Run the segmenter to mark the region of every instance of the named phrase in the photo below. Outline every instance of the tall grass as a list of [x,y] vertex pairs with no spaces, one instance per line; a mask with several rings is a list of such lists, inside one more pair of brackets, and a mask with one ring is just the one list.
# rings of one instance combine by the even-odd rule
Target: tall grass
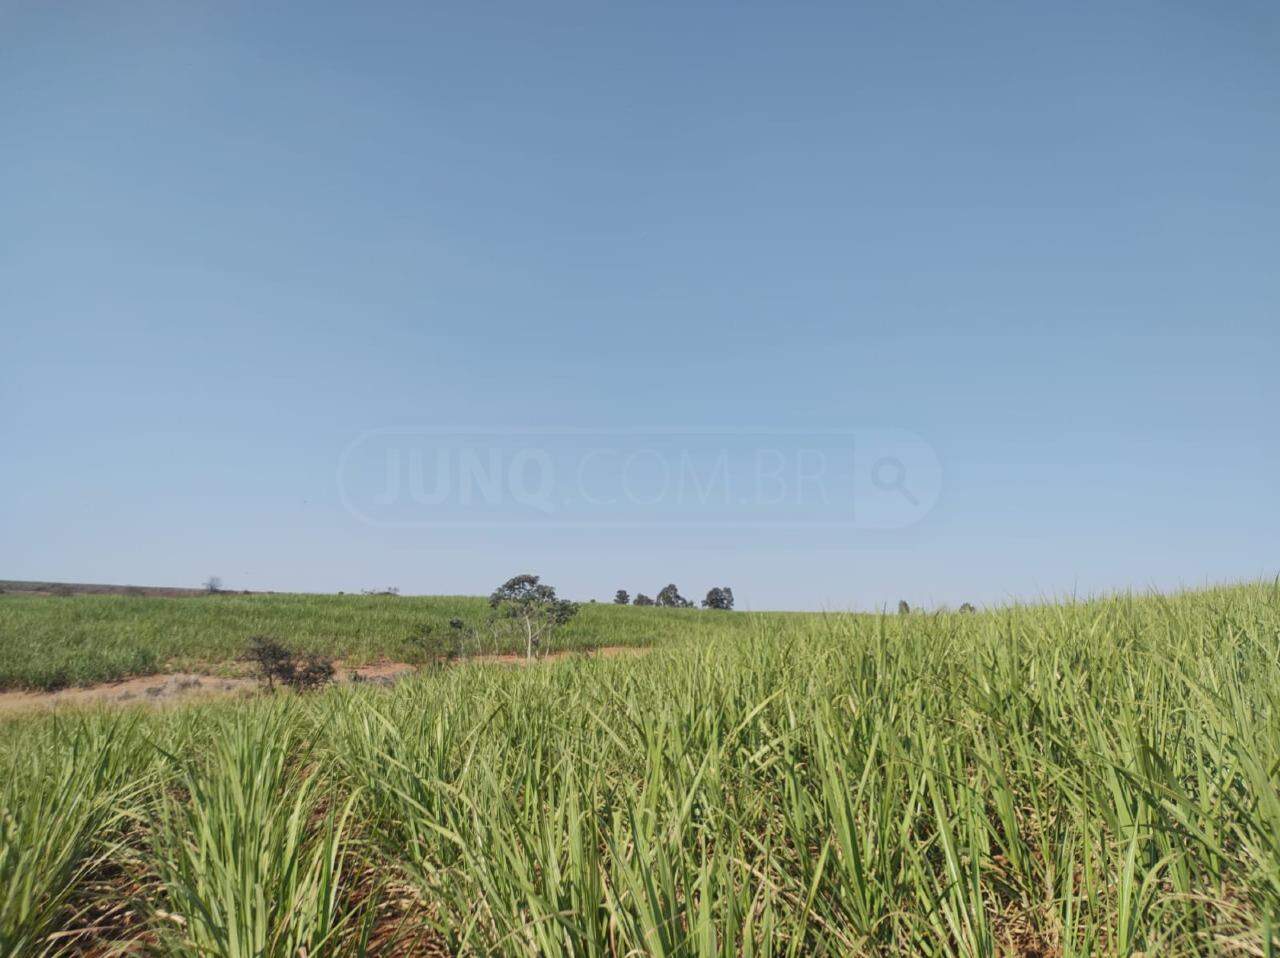
[[57,744],[47,749],[26,749],[19,739],[6,753],[0,792],[0,954],[6,958],[54,953],[74,942],[87,902],[76,903],[77,890],[117,852],[128,807],[141,802],[149,763],[136,720],[127,717],[70,723],[58,719],[51,725]]
[[[1276,953],[1280,890],[1280,589],[1258,585],[1173,597],[1130,598],[966,616],[746,618],[736,634],[668,644],[640,659],[572,659],[520,671],[464,664],[387,690],[350,687],[303,699],[284,694],[252,705],[223,704],[129,719],[86,716],[79,735],[114,735],[112,775],[90,774],[83,789],[43,770],[78,768],[65,719],[32,718],[0,728],[0,749],[15,770],[4,799],[31,821],[59,821],[59,793],[84,790],[94,814],[66,814],[75,826],[5,832],[4,854],[65,863],[15,899],[42,904],[4,912],[19,954],[68,949],[87,909],[85,874],[114,861],[132,877],[135,922],[110,934],[166,955],[404,954],[413,935],[439,952],[472,955],[659,956],[826,955],[1039,956],[1270,955]],[[142,836],[113,838],[117,816],[144,824]]]
[[217,955],[233,958],[293,958],[300,954],[317,955],[332,949],[343,923],[338,892],[346,860],[346,835],[353,796],[341,807],[325,807],[320,770],[310,767],[309,749],[296,742],[298,731],[283,712],[251,713],[222,723],[204,756],[172,757],[181,770],[173,789],[161,800],[153,853],[164,895],[159,915],[173,922],[160,924],[168,954]]
[[[523,652],[523,636],[492,633],[485,625],[490,610],[485,599],[470,597],[414,597],[265,594],[250,595],[226,594],[179,598],[109,595],[47,596],[0,593],[0,687],[54,688],[233,662],[243,654],[249,636],[270,635],[299,652],[335,656],[355,665],[385,659],[413,661],[417,651],[410,638],[425,625],[447,633],[450,620],[460,619],[479,634],[469,643],[468,652]],[[557,631],[550,648],[575,650],[598,646],[646,646],[669,640],[673,634],[703,640],[740,631],[745,617],[675,609],[647,609],[585,603],[580,614]]]

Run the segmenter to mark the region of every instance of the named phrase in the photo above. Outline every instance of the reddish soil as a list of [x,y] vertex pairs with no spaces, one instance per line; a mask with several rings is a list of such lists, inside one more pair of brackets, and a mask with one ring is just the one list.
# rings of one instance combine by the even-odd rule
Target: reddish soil
[[[68,688],[53,692],[26,690],[0,691],[0,715],[31,710],[98,705],[163,705],[178,701],[235,696],[247,697],[258,693],[262,686],[256,678],[242,676],[222,676],[189,672],[179,672],[129,678],[114,682]],[[338,666],[334,681],[344,684],[353,681],[367,681],[377,684],[389,684],[414,671],[414,667],[403,662],[353,668]]]
[[[54,692],[27,690],[0,691],[0,717],[22,712],[91,706],[160,706],[181,702],[238,696],[248,697],[261,693],[262,686],[255,678],[243,676],[228,677],[192,672],[180,672],[130,678],[114,682],[65,689]],[[335,681],[340,684],[359,682],[388,686],[416,671],[415,665],[399,662],[384,663],[355,667],[335,663]],[[648,651],[642,647],[605,646],[589,652],[557,652],[536,661],[540,662],[579,655],[608,657],[638,655]],[[521,666],[527,663],[523,656],[512,654],[488,654],[462,660],[493,665]]]

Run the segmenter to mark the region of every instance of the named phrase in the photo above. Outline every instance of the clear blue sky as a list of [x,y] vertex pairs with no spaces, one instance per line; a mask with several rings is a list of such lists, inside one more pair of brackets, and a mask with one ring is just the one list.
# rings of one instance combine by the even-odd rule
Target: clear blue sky
[[[483,593],[512,573],[534,570],[577,599],[656,589],[672,580],[691,596],[725,583],[751,608],[866,608],[903,598],[922,604],[1194,584],[1280,572],[1280,383],[1280,9],[1271,3],[989,4],[195,4],[110,3],[0,5],[0,577],[189,585],[215,573],[233,588]],[[791,456],[815,433],[866,442],[903,434],[927,450],[920,493],[919,514],[875,529],[749,498],[702,510],[629,490],[600,512],[563,502],[551,517],[505,500],[489,512],[455,496],[370,517],[374,472],[349,485],[342,472],[397,426],[436,430],[392,437],[399,463],[436,454],[437,435],[459,426],[488,431],[445,444],[480,455],[552,450],[558,489],[593,450],[672,457],[729,448],[736,481],[754,442]]]

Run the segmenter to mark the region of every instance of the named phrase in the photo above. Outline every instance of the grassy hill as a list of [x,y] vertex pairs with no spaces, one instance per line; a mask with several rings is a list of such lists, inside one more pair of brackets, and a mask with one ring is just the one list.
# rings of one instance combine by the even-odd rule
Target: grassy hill
[[[966,615],[756,616],[595,607],[585,610],[576,636],[659,643],[643,658],[570,658],[523,670],[470,665],[424,673],[388,689],[360,686],[179,707],[29,716],[0,722],[0,888],[0,949],[5,954],[140,952],[173,955],[661,955],[714,958],[743,955],[1174,956],[1275,954],[1280,912],[1280,588],[1262,583],[1175,596],[1130,597]],[[286,597],[134,604],[104,599],[5,604],[10,640],[26,627],[67,649],[61,627],[157,651],[180,635],[186,655],[232,651],[242,632],[265,628],[348,652],[383,652],[417,617],[478,613],[478,600],[375,600]]]
[[[217,668],[240,657],[250,636],[270,635],[302,652],[319,652],[356,665],[380,660],[413,661],[417,650],[406,640],[424,625],[444,630],[455,617],[477,632],[471,652],[513,652],[522,648],[514,635],[494,635],[485,625],[490,609],[483,598],[227,593],[184,597],[79,593],[64,596],[7,592],[0,595],[0,687],[47,688],[109,680],[167,670]],[[556,647],[569,650],[603,646],[648,646],[678,638],[698,640],[725,633],[740,634],[751,628],[752,617],[741,614],[584,604],[579,614],[557,634]]]

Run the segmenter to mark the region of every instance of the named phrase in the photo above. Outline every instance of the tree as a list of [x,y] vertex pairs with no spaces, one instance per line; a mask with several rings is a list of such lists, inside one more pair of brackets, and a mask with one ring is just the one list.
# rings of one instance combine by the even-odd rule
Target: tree
[[220,577],[216,576],[211,576],[203,583],[203,587],[208,594],[215,594],[222,591],[222,581]]
[[615,593],[614,604],[621,605],[627,605],[630,601],[629,593],[625,590],[620,589]]
[[550,637],[556,628],[578,613],[578,605],[572,601],[558,599],[554,587],[540,583],[539,576],[525,574],[513,577],[492,593],[489,600],[491,606],[497,613],[518,623],[525,633],[526,643],[526,658],[530,661],[545,636]]
[[300,659],[289,649],[271,637],[263,636],[253,636],[244,659],[256,665],[260,680],[264,682],[269,690],[274,691],[276,681],[298,692],[310,691],[332,682],[335,670],[330,659],[314,654],[310,654]]
[[958,611],[963,614],[970,614],[976,611],[975,607],[970,602],[965,602],[960,607]]
[[693,603],[681,596],[675,584],[669,584],[658,593],[656,601],[657,606],[676,608],[688,608],[692,607]]
[[655,601],[651,598],[641,593],[636,595],[633,604],[636,606],[655,606]]
[[715,587],[708,591],[706,597],[701,603],[703,608],[714,610],[733,611],[734,599],[731,587]]
[[910,614],[911,609],[906,600],[900,600],[898,607],[898,614]]
[[414,651],[416,658],[431,667],[438,668],[455,660],[463,654],[465,644],[469,644],[475,637],[474,631],[468,628],[461,618],[451,618],[447,630],[438,628],[432,623],[423,623],[409,636],[407,643]]

